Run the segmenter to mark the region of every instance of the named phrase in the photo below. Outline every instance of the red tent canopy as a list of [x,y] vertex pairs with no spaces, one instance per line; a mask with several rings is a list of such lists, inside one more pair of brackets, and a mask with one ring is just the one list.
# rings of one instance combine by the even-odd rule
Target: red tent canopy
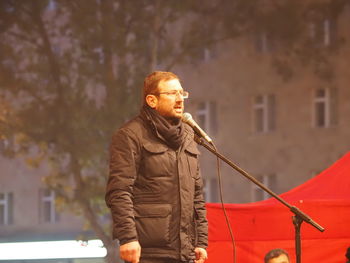
[[[350,152],[325,171],[301,185],[285,193],[280,195],[284,200],[297,207],[307,214],[316,222],[326,229],[322,232],[304,222],[301,227],[302,261],[307,263],[316,262],[339,263],[345,262],[345,253],[350,244]],[[296,262],[295,255],[295,232],[292,220],[293,213],[285,206],[275,199],[271,198],[264,201],[246,204],[225,204],[235,240],[237,263],[261,263],[267,251],[274,248],[284,248],[289,252],[292,262]],[[222,209],[220,204],[207,204],[209,231],[208,263],[233,262],[233,247]]]

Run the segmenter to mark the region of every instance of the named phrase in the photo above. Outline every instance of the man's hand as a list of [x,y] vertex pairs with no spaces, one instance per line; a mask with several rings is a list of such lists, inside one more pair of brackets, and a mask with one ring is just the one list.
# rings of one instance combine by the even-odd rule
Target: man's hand
[[120,246],[120,257],[124,260],[133,263],[139,263],[139,261],[141,253],[141,247],[138,241],[133,241],[128,243],[127,243]]
[[203,248],[197,247],[196,249],[195,247],[195,252],[196,258],[195,263],[204,263],[204,261],[208,258],[206,250]]

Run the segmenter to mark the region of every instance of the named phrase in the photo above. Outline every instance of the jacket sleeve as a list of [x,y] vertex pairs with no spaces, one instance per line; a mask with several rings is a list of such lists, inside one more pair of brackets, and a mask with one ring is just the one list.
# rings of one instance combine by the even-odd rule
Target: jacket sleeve
[[113,225],[113,239],[117,238],[120,242],[121,245],[132,241],[138,240],[133,209],[133,187],[137,174],[139,162],[140,150],[138,140],[131,130],[124,129],[118,131],[113,135],[110,147],[110,156],[109,175],[106,192],[105,200],[107,205],[111,210]]
[[203,195],[203,181],[200,172],[199,166],[198,164],[195,188],[195,196],[194,201],[195,213],[195,217],[197,229],[197,242],[196,247],[198,247],[207,248],[208,244],[208,223],[206,217],[206,212],[205,203]]

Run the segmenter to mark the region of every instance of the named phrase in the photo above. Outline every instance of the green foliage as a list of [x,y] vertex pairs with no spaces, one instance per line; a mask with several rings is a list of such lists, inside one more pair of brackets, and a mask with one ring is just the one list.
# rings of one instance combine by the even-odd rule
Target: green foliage
[[29,0],[23,1],[0,1],[0,81],[1,93],[5,101],[12,101],[16,118],[8,118],[1,123],[8,132],[17,138],[15,150],[19,154],[29,153],[27,164],[36,168],[43,161],[50,165],[50,173],[42,178],[43,182],[57,193],[56,205],[61,209],[69,210],[86,218],[86,226],[94,230],[96,234],[108,247],[112,242],[108,232],[105,217],[108,212],[103,201],[107,174],[108,146],[112,132],[125,121],[135,115],[140,107],[142,80],[155,66],[170,63],[175,48],[171,32],[173,25],[184,13],[186,4],[181,4],[177,1],[169,1],[165,4],[158,1],[138,1],[136,9],[134,1],[111,0],[105,1],[66,0],[51,2],[47,0]]

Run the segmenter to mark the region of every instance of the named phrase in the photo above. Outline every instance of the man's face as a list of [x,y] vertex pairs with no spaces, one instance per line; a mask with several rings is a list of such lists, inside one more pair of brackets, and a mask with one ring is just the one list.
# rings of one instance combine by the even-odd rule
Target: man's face
[[273,258],[268,261],[268,263],[289,263],[289,259],[288,258],[285,254],[281,254],[280,256]]
[[[172,79],[167,81],[161,81],[158,86],[158,94],[156,102],[154,107],[158,112],[159,114],[168,119],[174,119],[174,118],[178,119],[182,118],[183,110],[184,112],[184,98],[179,93],[184,91],[178,79]],[[171,92],[170,93],[167,94],[167,92]],[[172,92],[174,94],[170,94]]]

